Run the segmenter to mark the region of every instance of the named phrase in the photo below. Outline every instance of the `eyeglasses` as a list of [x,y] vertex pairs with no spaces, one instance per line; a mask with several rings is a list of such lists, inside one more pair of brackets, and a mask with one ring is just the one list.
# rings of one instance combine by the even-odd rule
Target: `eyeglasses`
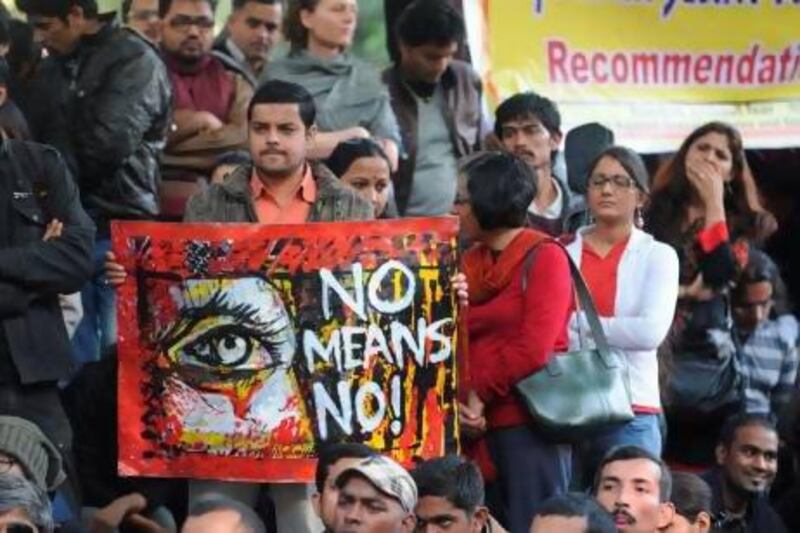
[[616,175],[609,176],[601,174],[594,174],[589,177],[588,184],[589,186],[597,189],[601,189],[606,185],[610,183],[615,189],[628,189],[635,186],[635,181],[631,178],[627,176],[618,174]]
[[188,31],[191,26],[195,26],[202,32],[211,30],[214,26],[214,20],[208,17],[201,16],[195,17],[184,15],[177,15],[169,21],[169,25],[174,29],[183,32]]

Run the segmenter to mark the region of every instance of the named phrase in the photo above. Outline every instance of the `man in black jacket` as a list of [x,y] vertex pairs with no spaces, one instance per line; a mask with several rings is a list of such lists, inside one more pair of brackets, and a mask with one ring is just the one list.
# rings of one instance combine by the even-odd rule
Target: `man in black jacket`
[[170,122],[171,90],[166,70],[155,49],[145,40],[130,30],[117,28],[112,22],[113,14],[99,15],[96,0],[17,0],[18,7],[26,13],[43,38],[43,44],[51,54],[41,72],[51,83],[46,83],[47,93],[40,96],[41,103],[51,111],[44,117],[49,125],[33,128],[42,134],[40,140],[58,148],[69,162],[76,176],[82,202],[98,229],[94,253],[96,261],[95,276],[83,292],[84,318],[74,338],[75,354],[80,360],[99,359],[100,348],[112,344],[116,336],[115,328],[113,291],[106,286],[102,277],[102,257],[110,247],[109,222],[113,219],[150,219],[158,213],[157,186],[159,179],[159,158]]
[[72,439],[70,426],[59,400],[57,382],[69,376],[71,368],[70,347],[58,300],[58,294],[74,292],[85,284],[92,272],[91,254],[95,228],[81,206],[78,191],[58,153],[50,147],[14,140],[0,141],[0,289],[0,414],[17,416],[34,422],[65,456]]
[[777,473],[778,435],[774,424],[768,416],[757,414],[741,414],[728,419],[723,427],[716,451],[717,467],[700,476],[710,485],[712,492],[712,510],[714,517],[714,530],[747,533],[765,532],[780,533],[787,531],[781,519],[769,502],[768,493]]

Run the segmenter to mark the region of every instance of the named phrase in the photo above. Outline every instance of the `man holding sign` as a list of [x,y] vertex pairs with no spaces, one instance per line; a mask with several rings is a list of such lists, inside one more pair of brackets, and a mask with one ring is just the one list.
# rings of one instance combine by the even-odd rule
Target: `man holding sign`
[[[222,184],[214,184],[189,200],[184,218],[185,222],[255,222],[269,224],[294,224],[299,223],[368,220],[374,216],[372,206],[339,182],[326,168],[308,163],[306,155],[313,142],[316,129],[314,123],[316,111],[311,95],[299,85],[276,80],[263,84],[253,96],[248,109],[249,149],[253,164],[239,166]],[[279,531],[308,532],[321,530],[312,510],[305,486],[288,484],[272,486],[271,493],[278,507],[285,510],[279,515]],[[197,480],[190,483],[190,499],[194,501],[211,492],[225,492],[248,503],[255,503],[259,485],[235,484]],[[124,268],[109,253],[107,267],[108,282],[121,286],[126,276]]]

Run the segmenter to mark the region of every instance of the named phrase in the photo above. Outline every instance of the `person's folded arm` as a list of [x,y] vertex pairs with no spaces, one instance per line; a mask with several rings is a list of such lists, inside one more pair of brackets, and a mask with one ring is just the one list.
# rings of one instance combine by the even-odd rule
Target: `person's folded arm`
[[[649,351],[657,349],[665,338],[673,322],[679,287],[679,265],[676,253],[671,247],[664,245],[654,248],[649,257],[645,273],[641,278],[646,286],[634,287],[625,287],[625,280],[618,280],[618,290],[636,291],[639,298],[636,316],[627,316],[601,317],[600,321],[609,343],[612,347],[624,350]],[[583,320],[582,328],[588,332],[588,324]]]
[[91,276],[93,267],[92,260],[95,226],[81,206],[78,189],[71,177],[62,159],[54,149],[47,149],[42,153],[43,165],[43,180],[48,191],[49,216],[56,218],[64,224],[61,236],[45,241],[38,240],[25,244],[0,249],[0,280],[41,295],[77,292],[81,289]]
[[523,297],[523,308],[520,316],[518,333],[511,338],[498,356],[497,362],[476,382],[476,392],[485,403],[497,396],[507,396],[517,382],[539,370],[546,365],[555,350],[556,341],[565,329],[573,291],[568,259],[562,248],[555,244],[541,244],[528,274],[528,285]]

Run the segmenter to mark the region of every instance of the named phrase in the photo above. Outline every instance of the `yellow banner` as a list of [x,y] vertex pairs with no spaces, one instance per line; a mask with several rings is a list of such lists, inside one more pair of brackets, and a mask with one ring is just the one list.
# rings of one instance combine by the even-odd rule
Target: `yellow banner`
[[520,91],[534,90],[556,101],[561,109],[565,130],[585,122],[598,121],[614,129],[618,140],[642,151],[674,151],[685,134],[706,120],[727,120],[741,129],[748,147],[774,148],[800,145],[800,0],[464,0],[468,14],[475,15],[470,24],[471,46],[483,49],[475,55],[475,64],[484,77],[488,102],[492,109],[502,100]]
[[800,89],[800,0],[485,0],[488,19],[489,73],[496,97],[503,97],[523,89],[536,88],[562,102],[599,101],[739,102],[799,98]]

